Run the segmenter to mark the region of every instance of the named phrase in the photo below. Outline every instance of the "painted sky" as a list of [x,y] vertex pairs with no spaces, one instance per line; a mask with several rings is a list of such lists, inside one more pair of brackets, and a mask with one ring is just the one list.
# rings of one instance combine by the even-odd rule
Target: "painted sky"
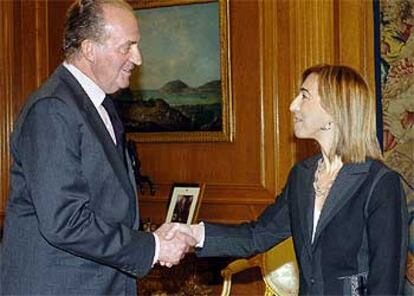
[[170,81],[180,79],[191,87],[196,87],[212,80],[220,80],[219,4],[214,3],[183,5],[136,10],[141,34],[140,49],[143,56],[143,65],[133,73],[131,81],[131,89],[157,89]]

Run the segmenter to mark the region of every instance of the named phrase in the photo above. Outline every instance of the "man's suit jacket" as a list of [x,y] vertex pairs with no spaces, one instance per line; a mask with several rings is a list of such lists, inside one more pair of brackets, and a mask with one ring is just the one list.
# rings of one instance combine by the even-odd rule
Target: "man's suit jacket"
[[11,171],[11,190],[6,213],[3,250],[2,279],[3,294],[55,295],[62,294],[85,295],[136,294],[136,276],[145,275],[151,267],[156,243],[152,234],[135,231],[138,227],[138,213],[134,180],[131,168],[124,162],[91,101],[71,73],[61,64],[46,83],[32,95],[17,120],[11,140],[13,163]]
[[[237,256],[244,257],[265,251],[292,235],[300,272],[300,294],[323,295],[360,295],[364,293],[382,295],[395,295],[401,292],[404,273],[407,244],[407,211],[403,192],[398,174],[388,169],[380,162],[372,160],[359,164],[345,164],[338,174],[325,203],[318,222],[313,243],[312,238],[314,203],[313,180],[320,154],[296,165],[290,173],[287,184],[282,193],[261,215],[256,222],[248,223],[237,226],[210,224],[205,225],[205,242],[203,247],[197,251],[199,256]],[[376,185],[372,182],[381,169],[386,171]],[[371,189],[374,189],[368,202],[368,197]]]

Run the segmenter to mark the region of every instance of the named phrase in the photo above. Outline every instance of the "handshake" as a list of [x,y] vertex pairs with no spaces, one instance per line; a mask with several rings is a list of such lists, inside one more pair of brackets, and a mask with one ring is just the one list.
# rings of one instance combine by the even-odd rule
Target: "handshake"
[[180,261],[191,248],[199,244],[204,236],[204,224],[198,224],[190,225],[179,223],[165,223],[154,232],[157,236],[159,240],[159,253],[157,261],[160,265],[170,267],[179,263]]

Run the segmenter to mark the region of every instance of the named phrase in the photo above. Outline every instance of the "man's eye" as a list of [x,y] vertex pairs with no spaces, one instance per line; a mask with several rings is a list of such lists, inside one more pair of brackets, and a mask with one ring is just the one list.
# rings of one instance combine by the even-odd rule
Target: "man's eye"
[[306,94],[302,93],[302,99],[309,99],[309,98]]
[[130,46],[122,46],[124,47],[120,47],[119,52],[120,50],[120,53],[125,55],[126,54],[129,52],[130,48]]

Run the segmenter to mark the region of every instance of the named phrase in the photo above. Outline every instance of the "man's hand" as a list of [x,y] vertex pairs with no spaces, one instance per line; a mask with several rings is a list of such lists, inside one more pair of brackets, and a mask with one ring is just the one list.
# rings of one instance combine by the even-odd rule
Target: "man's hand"
[[204,225],[203,223],[190,225],[179,223],[170,223],[171,227],[165,232],[165,239],[169,239],[173,238],[176,234],[178,232],[189,235],[189,236],[193,237],[196,243],[191,246],[195,246],[201,242],[201,241],[204,237]]
[[196,245],[197,241],[193,238],[190,226],[185,225],[188,229],[180,226],[185,224],[172,223],[164,224],[154,232],[159,237],[160,247],[158,262],[162,265],[166,265],[168,268],[179,263],[179,262],[189,250],[192,246]]

